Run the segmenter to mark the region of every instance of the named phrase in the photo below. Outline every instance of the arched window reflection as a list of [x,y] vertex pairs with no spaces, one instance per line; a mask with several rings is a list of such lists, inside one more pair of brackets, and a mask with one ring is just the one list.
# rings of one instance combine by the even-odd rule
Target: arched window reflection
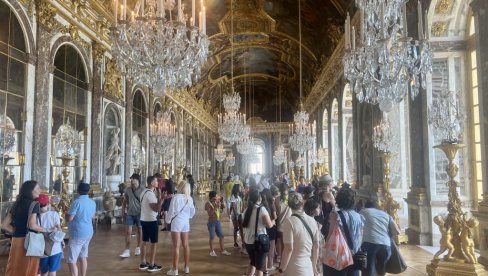
[[[0,202],[4,202],[13,201],[17,195],[19,187],[22,182],[22,167],[23,137],[24,123],[21,116],[24,112],[24,99],[26,91],[27,58],[25,37],[17,17],[7,4],[0,2],[0,158],[0,176],[1,184]],[[0,215],[4,214],[3,204],[0,204]]]
[[147,141],[146,137],[147,129],[147,120],[148,116],[147,112],[146,103],[142,91],[138,90],[134,93],[133,103],[132,126],[132,133],[131,146],[132,150],[131,155],[131,164],[132,168],[131,171],[142,174],[146,174],[146,163]]
[[356,161],[354,145],[354,131],[352,103],[352,92],[348,83],[344,89],[343,95],[342,110],[342,122],[343,136],[342,143],[344,166],[344,180],[345,180],[351,183],[356,181]]
[[109,186],[112,191],[117,191],[119,182],[123,181],[121,164],[122,158],[122,129],[120,119],[120,115],[117,108],[114,104],[110,104],[105,111],[103,143],[104,145],[104,162],[103,166],[104,170],[104,177],[105,179],[104,184]]
[[331,113],[331,146],[332,160],[331,169],[332,177],[336,180],[340,179],[341,175],[341,147],[339,139],[339,107],[337,99],[334,99],[332,104]]
[[264,149],[263,145],[256,145],[256,149],[254,158],[248,162],[248,172],[252,174],[256,174],[258,173],[263,175],[267,173],[265,173],[264,160]]

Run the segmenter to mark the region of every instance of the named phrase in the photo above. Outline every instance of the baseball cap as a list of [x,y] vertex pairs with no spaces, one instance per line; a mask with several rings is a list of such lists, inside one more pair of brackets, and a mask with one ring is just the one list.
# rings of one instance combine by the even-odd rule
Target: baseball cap
[[50,200],[48,195],[44,194],[40,194],[38,198],[36,200],[41,204],[39,205],[44,206],[48,205]]

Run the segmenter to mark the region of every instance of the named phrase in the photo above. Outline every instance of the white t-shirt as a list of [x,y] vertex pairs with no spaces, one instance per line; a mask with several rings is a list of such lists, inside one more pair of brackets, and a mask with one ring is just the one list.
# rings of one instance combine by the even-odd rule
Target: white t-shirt
[[[259,207],[255,205],[250,218],[249,222],[248,227],[244,228],[244,240],[246,244],[254,244],[255,240],[255,230],[256,217],[257,211]],[[269,214],[268,213],[265,207],[261,207],[259,213],[258,225],[257,230],[257,235],[264,234],[266,234],[266,228],[262,221],[264,216]]]
[[[60,226],[60,217],[58,213],[59,212],[51,211],[47,211],[49,212],[41,213],[40,216],[41,226],[44,228],[50,229],[55,227],[56,225]],[[52,247],[51,256],[58,254],[62,252],[62,249],[61,242],[55,242]]]
[[150,206],[151,203],[157,203],[157,198],[155,194],[152,190],[146,189],[141,193],[141,215],[140,220],[143,221],[156,221],[157,219],[157,215],[158,213],[154,211],[153,210]]

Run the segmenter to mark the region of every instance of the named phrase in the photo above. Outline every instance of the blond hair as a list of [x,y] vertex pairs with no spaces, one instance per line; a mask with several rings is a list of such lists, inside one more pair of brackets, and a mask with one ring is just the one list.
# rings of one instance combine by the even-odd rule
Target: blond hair
[[187,181],[183,180],[178,183],[177,190],[178,193],[183,194],[188,198],[191,196],[191,189],[190,185]]

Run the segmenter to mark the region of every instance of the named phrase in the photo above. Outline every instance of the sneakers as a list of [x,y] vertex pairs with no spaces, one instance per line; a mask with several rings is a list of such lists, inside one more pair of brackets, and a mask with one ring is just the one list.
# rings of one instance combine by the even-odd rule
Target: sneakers
[[167,275],[172,275],[177,276],[178,274],[178,270],[176,269],[177,270],[170,269],[167,273]]
[[217,253],[216,255],[215,251],[211,251],[210,254],[211,257],[217,257]]
[[229,256],[232,254],[226,250],[224,250],[220,253],[223,255]]
[[130,253],[129,249],[125,249],[122,254],[118,255],[123,258],[127,258],[130,257]]
[[241,248],[240,252],[241,254],[248,255],[248,253],[246,249],[245,248]]
[[145,264],[140,264],[139,266],[139,270],[144,271],[148,269],[149,267],[149,263],[146,262]]
[[190,272],[189,267],[184,267],[184,272],[185,274],[189,274]]
[[141,251],[140,247],[136,247],[134,253],[135,256],[140,256],[141,252]]
[[149,265],[147,269],[148,272],[157,272],[162,270],[162,267],[156,264],[152,265]]

